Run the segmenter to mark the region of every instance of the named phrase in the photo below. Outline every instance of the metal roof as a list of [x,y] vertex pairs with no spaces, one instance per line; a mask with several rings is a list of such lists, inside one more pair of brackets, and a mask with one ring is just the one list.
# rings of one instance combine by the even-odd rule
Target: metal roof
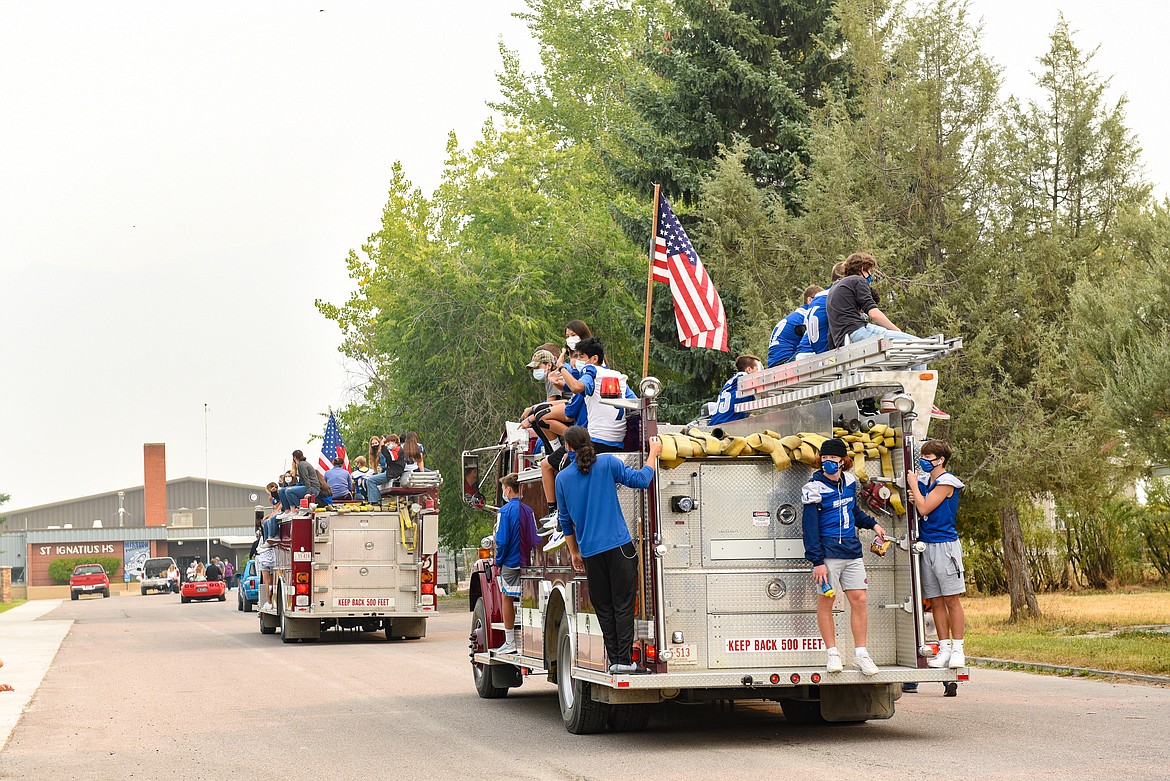
[[[5,509],[2,514],[9,516],[56,508],[93,499],[104,499],[118,496],[119,491],[124,492],[144,491],[144,485],[139,485],[123,488],[101,493],[77,497],[46,504],[12,509]],[[187,482],[196,482],[200,485],[208,483],[212,486],[217,486],[255,490],[259,492],[262,500],[266,493],[261,485],[250,483],[243,483],[215,480],[207,480],[201,477],[188,476],[167,480],[166,485],[170,486]]]

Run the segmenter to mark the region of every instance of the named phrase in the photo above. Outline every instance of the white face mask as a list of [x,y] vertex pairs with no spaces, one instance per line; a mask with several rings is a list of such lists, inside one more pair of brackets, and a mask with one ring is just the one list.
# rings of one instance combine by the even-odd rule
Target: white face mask
[[580,337],[575,335],[566,338],[566,343],[567,347],[571,350],[576,349],[576,348],[580,341]]
[[587,361],[581,359],[577,359],[572,362],[574,368],[579,371],[584,369],[587,364],[588,366]]
[[533,378],[538,381],[544,380],[547,375],[546,369],[541,368],[532,370],[532,374]]

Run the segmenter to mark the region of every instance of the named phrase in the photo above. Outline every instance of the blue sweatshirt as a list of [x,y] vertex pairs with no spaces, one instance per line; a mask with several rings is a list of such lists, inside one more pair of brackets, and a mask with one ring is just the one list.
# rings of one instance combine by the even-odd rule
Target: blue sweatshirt
[[857,478],[850,472],[845,472],[836,484],[818,470],[802,488],[803,517],[802,522],[805,547],[805,558],[815,566],[823,565],[826,558],[841,559],[857,559],[863,556],[862,547],[856,531],[857,527],[871,529],[876,526],[876,521],[861,511],[856,501]]
[[928,543],[940,543],[958,540],[957,525],[957,510],[960,492],[964,485],[957,477],[948,472],[944,472],[935,483],[928,483],[929,475],[924,480],[919,480],[919,488],[924,497],[939,486],[948,486],[954,489],[950,497],[944,500],[933,512],[919,517],[919,539]]
[[498,513],[495,533],[496,555],[496,565],[514,568],[522,567],[520,522],[522,518],[520,498],[516,497],[510,500],[501,507]]
[[588,474],[582,474],[576,464],[576,452],[569,452],[567,463],[556,477],[556,494],[562,531],[567,536],[576,536],[581,557],[589,557],[614,549],[632,541],[618,499],[616,486],[620,485],[646,490],[654,478],[654,469],[649,464],[637,470],[627,466],[616,455],[600,454]]

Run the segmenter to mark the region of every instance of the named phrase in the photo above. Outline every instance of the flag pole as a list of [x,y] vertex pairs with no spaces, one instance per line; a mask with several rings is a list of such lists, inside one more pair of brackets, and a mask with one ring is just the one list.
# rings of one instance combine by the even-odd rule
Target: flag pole
[[650,332],[653,290],[653,278],[654,258],[659,214],[660,184],[654,183],[649,260],[644,335],[644,348],[642,373],[643,379],[648,373],[649,354],[650,344]]

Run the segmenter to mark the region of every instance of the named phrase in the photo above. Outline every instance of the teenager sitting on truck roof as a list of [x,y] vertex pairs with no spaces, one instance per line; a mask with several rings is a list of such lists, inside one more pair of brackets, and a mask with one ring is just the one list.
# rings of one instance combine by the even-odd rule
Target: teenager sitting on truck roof
[[923,598],[930,599],[940,645],[938,654],[927,663],[934,668],[960,668],[965,666],[964,641],[965,615],[959,598],[965,591],[961,543],[958,536],[956,523],[959,495],[964,484],[947,469],[953,452],[945,441],[933,439],[922,444],[919,466],[923,473],[920,478],[914,470],[907,472],[907,486],[919,517],[919,539],[927,545],[921,558]]
[[354,484],[354,496],[358,499],[364,501],[367,496],[365,484],[365,479],[374,473],[369,469],[367,457],[358,455],[352,463],[353,468],[351,474]]
[[279,495],[282,507],[285,511],[299,507],[300,501],[306,497],[310,497],[310,502],[314,502],[321,493],[321,481],[316,468],[308,462],[302,451],[298,449],[292,452],[293,467],[298,477],[298,484],[280,490]]
[[499,479],[505,502],[498,512],[494,534],[495,546],[495,563],[499,570],[499,585],[502,597],[501,612],[504,626],[505,642],[497,651],[501,653],[514,653],[516,649],[514,632],[515,618],[515,600],[520,597],[522,567],[528,564],[523,555],[526,544],[530,551],[537,539],[534,512],[519,500],[519,486],[517,474],[513,472]]
[[845,276],[845,262],[838,262],[832,268],[830,286],[815,295],[806,308],[806,313],[804,322],[805,330],[794,352],[793,360],[798,360],[809,356],[826,352],[830,349],[828,317],[826,307],[828,293],[837,282]]
[[401,457],[404,462],[404,472],[426,471],[424,462],[425,448],[420,444],[417,432],[410,431],[404,435],[401,447]]
[[559,518],[574,570],[586,572],[590,598],[603,634],[611,674],[623,674],[637,671],[631,657],[633,639],[638,559],[617,495],[617,485],[646,490],[651,485],[662,446],[657,437],[651,440],[646,465],[639,469],[630,468],[618,457],[598,452],[586,428],[575,426],[566,431],[567,463],[556,479]]
[[771,334],[767,358],[768,368],[783,364],[793,360],[806,329],[805,322],[809,307],[814,297],[825,289],[817,285],[811,285],[806,288],[802,297],[803,304],[777,323]]
[[[569,405],[579,404],[579,411],[575,411],[577,421],[575,425],[587,428],[595,452],[618,452],[623,449],[626,429],[625,411],[603,402],[600,394],[602,382],[608,378],[616,378],[622,395],[628,398],[635,397],[628,387],[626,376],[605,366],[604,346],[597,338],[591,338],[578,343],[577,351],[586,357],[578,381],[566,376],[566,385],[571,387],[581,397],[580,402],[575,398]],[[560,448],[541,464],[542,478],[545,482],[547,495],[547,480],[554,480],[564,458],[565,448]],[[564,543],[563,531],[555,531],[543,549],[547,551],[554,550]],[[545,524],[555,524],[557,516],[555,499]]]
[[571,320],[565,324],[565,346],[561,351],[557,363],[558,368],[565,366],[567,361],[576,350],[581,341],[594,337],[590,328],[582,320]]
[[[884,338],[895,341],[916,340],[916,336],[901,331],[877,306],[876,299],[870,286],[877,264],[873,256],[866,253],[852,253],[845,262],[845,278],[832,286],[826,300],[829,329],[829,341],[833,348],[879,338]],[[948,420],[951,415],[932,405],[931,418]],[[927,368],[924,364],[913,368],[918,371]]]
[[405,462],[401,457],[402,451],[398,444],[396,435],[394,441],[381,445],[379,457],[384,466],[382,471],[366,478],[367,500],[370,504],[379,504],[381,500],[381,490],[383,486],[396,485],[404,472]]
[[866,571],[862,560],[863,550],[856,531],[858,527],[872,529],[880,536],[886,535],[884,529],[859,509],[856,499],[858,481],[851,471],[853,464],[845,443],[839,438],[825,440],[820,449],[818,468],[802,489],[803,516],[802,520],[805,558],[813,564],[813,577],[821,592],[817,598],[817,625],[828,650],[826,668],[829,673],[842,672],[842,658],[836,646],[833,610],[834,598],[824,595],[825,586],[844,591],[850,607],[850,623],[855,646],[854,659],[863,674],[869,677],[880,672],[866,649],[867,634]]
[[332,460],[332,468],[326,471],[323,476],[324,481],[328,484],[332,492],[332,499],[351,499],[356,491],[353,476],[344,466],[344,459],[338,456]]
[[748,417],[748,412],[735,412],[736,404],[754,400],[754,395],[738,397],[738,382],[742,376],[760,371],[761,367],[760,359],[753,355],[747,354],[739,356],[736,360],[737,371],[724,385],[718,397],[716,414],[712,415],[709,421],[710,426],[720,425]]

